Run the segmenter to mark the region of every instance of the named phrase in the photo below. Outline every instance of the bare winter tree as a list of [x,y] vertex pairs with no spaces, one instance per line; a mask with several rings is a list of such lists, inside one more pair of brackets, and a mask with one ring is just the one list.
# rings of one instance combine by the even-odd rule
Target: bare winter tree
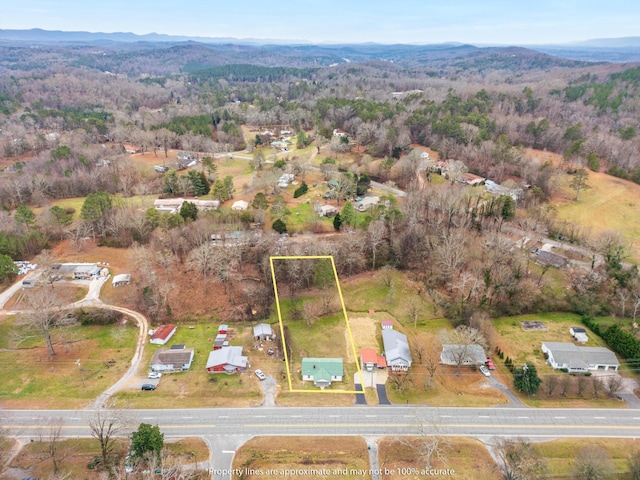
[[56,353],[54,348],[53,335],[56,330],[75,321],[73,317],[69,316],[70,311],[63,306],[63,302],[58,295],[56,290],[53,285],[43,285],[31,290],[26,298],[26,304],[28,312],[20,315],[17,323],[21,328],[16,331],[14,338],[17,344],[33,338],[43,338],[49,354],[52,358]]
[[48,429],[48,434],[46,438],[46,441],[48,453],[53,465],[53,473],[56,475],[60,473],[60,464],[64,458],[60,455],[59,448],[59,443],[62,438],[62,431],[64,424],[64,418],[59,417],[51,420]]
[[475,328],[461,325],[452,331],[442,331],[440,335],[443,343],[443,349],[446,344],[448,351],[457,368],[456,375],[459,375],[461,366],[469,361],[470,346],[477,345],[486,348],[487,344],[486,339],[482,333]]
[[615,473],[615,466],[611,460],[608,452],[602,447],[595,445],[589,445],[584,447],[576,454],[574,470],[577,478],[585,480],[599,480],[608,478]]
[[110,478],[115,478],[114,467],[114,460],[112,454],[116,445],[116,442],[119,437],[125,437],[127,434],[127,428],[128,420],[126,414],[123,410],[96,410],[89,419],[89,426],[92,437],[97,439],[100,445],[101,456],[102,460],[102,466],[108,473]]
[[493,439],[493,450],[498,460],[498,465],[502,473],[505,480],[532,480],[538,478],[542,478],[546,470],[544,459],[537,454],[528,440],[520,438],[508,438],[500,437]]
[[428,470],[432,468],[432,460],[437,459],[442,461],[446,461],[446,454],[449,444],[446,437],[442,435],[441,428],[434,417],[427,417],[423,413],[416,411],[414,414],[418,432],[417,437],[409,436],[399,436],[394,438],[395,442],[410,448],[418,459],[424,463],[424,468]]
[[379,248],[384,243],[387,229],[386,228],[385,221],[381,218],[370,223],[367,230],[367,236],[369,247],[372,253],[372,269],[375,270],[376,266],[376,259]]

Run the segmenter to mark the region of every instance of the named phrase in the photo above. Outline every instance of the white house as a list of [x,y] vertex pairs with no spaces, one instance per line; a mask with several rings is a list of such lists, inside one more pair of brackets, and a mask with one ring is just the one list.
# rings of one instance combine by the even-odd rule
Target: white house
[[238,200],[233,203],[233,204],[231,208],[232,210],[237,211],[244,211],[248,209],[249,204],[250,203],[244,200]]
[[194,356],[194,349],[192,348],[169,349],[165,348],[161,348],[156,351],[151,361],[151,370],[158,372],[163,372],[184,371],[190,369]]
[[412,362],[408,341],[405,335],[391,328],[382,329],[382,336],[384,348],[384,355],[386,359],[387,366],[393,371],[407,371]]
[[330,205],[322,205],[317,208],[318,214],[320,216],[328,217],[332,217],[336,215],[338,213],[338,209],[334,206]]
[[359,212],[363,212],[371,208],[372,208],[378,204],[380,199],[379,196],[373,195],[366,195],[359,201],[354,204],[354,208]]
[[314,386],[318,386],[322,388],[330,386],[332,382],[338,381],[342,381],[344,373],[342,358],[302,358],[302,377],[303,381],[313,381]]
[[603,347],[580,347],[572,343],[564,342],[542,342],[542,352],[544,353],[548,363],[555,369],[565,369],[570,373],[584,373],[590,370],[610,370],[617,371],[620,365],[614,353]]
[[248,357],[242,355],[242,346],[228,346],[210,352],[206,366],[207,373],[223,373],[232,374],[245,371],[248,365]]

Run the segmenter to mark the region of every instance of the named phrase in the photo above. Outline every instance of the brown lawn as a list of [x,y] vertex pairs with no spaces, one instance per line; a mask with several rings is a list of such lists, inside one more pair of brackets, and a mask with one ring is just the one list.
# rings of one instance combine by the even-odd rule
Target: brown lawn
[[[382,471],[382,480],[410,480],[428,478],[452,478],[464,480],[491,479],[501,477],[489,452],[483,443],[474,439],[459,437],[447,437],[442,448],[442,459],[434,455],[431,461],[431,469],[438,471],[449,471],[444,474],[427,471],[425,459],[419,457],[411,446],[393,437],[385,437],[379,443],[379,466]],[[420,437],[411,437],[414,442],[420,442]]]
[[[258,480],[287,477],[291,479],[306,480],[310,478],[371,479],[367,444],[362,437],[341,437],[261,437],[255,438],[246,443],[237,451],[231,467],[240,471],[241,475],[234,473],[232,479]],[[276,473],[270,473],[274,469]]]

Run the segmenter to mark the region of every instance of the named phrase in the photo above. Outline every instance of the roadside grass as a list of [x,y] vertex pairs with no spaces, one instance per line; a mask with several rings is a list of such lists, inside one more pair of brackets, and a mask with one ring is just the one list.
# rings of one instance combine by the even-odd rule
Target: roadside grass
[[[94,439],[65,439],[57,442],[58,455],[60,459],[60,472],[67,478],[76,479],[97,478],[101,475],[98,471],[89,469],[87,465],[96,457],[100,457],[101,453],[98,441]],[[49,428],[44,426],[41,433],[44,440],[39,440],[26,444],[11,464],[11,468],[19,468],[38,478],[54,478],[53,464],[49,452],[49,442],[45,441],[49,433]],[[207,461],[210,457],[209,449],[202,439],[193,437],[176,440],[172,439],[166,440],[164,445],[167,462],[173,465],[184,465]],[[124,437],[116,441],[114,454],[119,457],[119,461],[123,463],[130,441]],[[130,478],[138,478],[133,474],[129,474]],[[40,436],[34,433],[34,437]]]
[[[591,188],[581,191],[579,201],[574,201],[575,192],[567,188],[573,176],[567,176],[563,179],[564,191],[553,200],[552,205],[556,206],[559,219],[583,226],[595,233],[607,230],[621,231],[630,243],[640,236],[640,218],[637,213],[640,205],[640,186],[632,182],[614,177],[608,174],[589,171],[588,184]],[[634,242],[631,247],[632,260],[637,263],[640,259],[640,244]]]
[[34,338],[16,348],[10,340],[12,332],[15,328],[15,317],[5,317],[0,322],[1,333],[6,333],[1,341],[6,350],[0,351],[3,380],[0,384],[0,405],[4,408],[82,408],[109,386],[116,382],[127,370],[135,349],[137,328],[130,326],[79,326],[65,327],[55,332],[53,337],[56,355],[53,359],[49,358],[43,339]]
[[209,460],[211,455],[207,445],[200,437],[188,437],[177,440],[171,439],[165,439],[164,450],[170,461],[170,463],[185,464],[201,462]]
[[387,394],[390,401],[395,404],[422,404],[434,406],[471,407],[484,407],[507,404],[509,403],[507,397],[499,390],[492,387],[484,376],[478,371],[470,367],[462,367],[459,375],[455,374],[456,368],[449,366],[440,366],[436,372],[432,386],[425,390],[424,383],[427,372],[415,362],[407,374],[405,388],[400,392],[389,380],[386,385]]
[[632,478],[625,475],[629,470],[627,463],[630,456],[638,451],[638,443],[632,439],[596,438],[583,439],[575,438],[573,439],[560,439],[547,442],[532,443],[534,450],[542,457],[546,459],[548,472],[544,477],[551,480],[558,480],[566,478],[574,478],[575,464],[575,459],[580,450],[586,447],[595,447],[607,453],[615,468],[615,474],[605,478]]
[[[232,478],[236,480],[254,480],[266,478],[284,477],[301,480],[311,478],[371,479],[369,456],[365,440],[360,437],[279,437],[258,437],[250,440],[238,449],[233,459],[232,468],[234,472]],[[328,470],[327,475],[304,475],[304,470]],[[283,474],[284,470],[301,470],[299,474]],[[268,473],[267,470],[276,470],[275,474]]]
[[[67,475],[59,478],[70,478],[75,479],[96,478],[100,475],[94,470],[90,470],[86,467],[92,459],[101,455],[98,441],[94,439],[66,439],[57,442],[58,456],[60,460],[60,472]],[[52,461],[48,451],[49,443],[44,440],[27,443],[10,465],[11,468],[22,469],[30,475],[36,478],[53,478],[54,470]],[[115,443],[114,454],[123,459],[126,454],[129,442],[125,439],[118,439]],[[45,426],[42,430],[42,434],[45,440],[50,430]]]
[[[440,459],[433,455],[430,467],[435,470],[448,469],[455,471],[453,475],[441,475],[435,474],[433,478],[453,478],[461,480],[471,480],[501,478],[496,465],[485,445],[478,440],[461,437],[447,437],[444,452],[444,458]],[[414,449],[397,441],[395,437],[383,437],[378,444],[379,456],[379,467],[382,471],[382,480],[413,480],[419,478],[429,478],[433,475],[425,470],[424,458],[420,458]],[[421,437],[407,437],[418,442]]]
[[[183,408],[225,406],[232,407],[245,407],[259,405],[263,399],[257,378],[248,371],[244,373],[229,375],[220,373],[210,374],[206,372],[206,364],[209,354],[213,348],[213,341],[217,333],[218,324],[207,323],[181,324],[168,345],[154,345],[147,343],[138,373],[139,381],[132,383],[129,389],[118,392],[114,398],[134,408]],[[152,357],[158,348],[168,348],[173,344],[183,344],[188,348],[194,348],[194,359],[190,370],[186,372],[164,373],[154,392],[140,391],[140,385],[146,379]],[[251,330],[247,329],[237,329],[235,335],[231,335],[230,345],[245,345],[244,354],[249,356],[249,363],[252,363],[252,352],[246,350],[247,342],[252,339]]]

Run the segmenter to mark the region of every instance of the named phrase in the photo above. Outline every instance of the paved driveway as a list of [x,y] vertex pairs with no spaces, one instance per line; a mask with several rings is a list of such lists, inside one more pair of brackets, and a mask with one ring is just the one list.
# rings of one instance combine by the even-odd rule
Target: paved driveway
[[[356,395],[356,399],[355,404],[358,405],[367,405],[365,395],[364,393],[357,393]],[[363,392],[363,388],[361,384],[357,383],[355,385],[355,390],[359,392]]]
[[380,405],[391,405],[391,404],[387,397],[385,386],[384,384],[376,384],[376,388],[379,402]]

